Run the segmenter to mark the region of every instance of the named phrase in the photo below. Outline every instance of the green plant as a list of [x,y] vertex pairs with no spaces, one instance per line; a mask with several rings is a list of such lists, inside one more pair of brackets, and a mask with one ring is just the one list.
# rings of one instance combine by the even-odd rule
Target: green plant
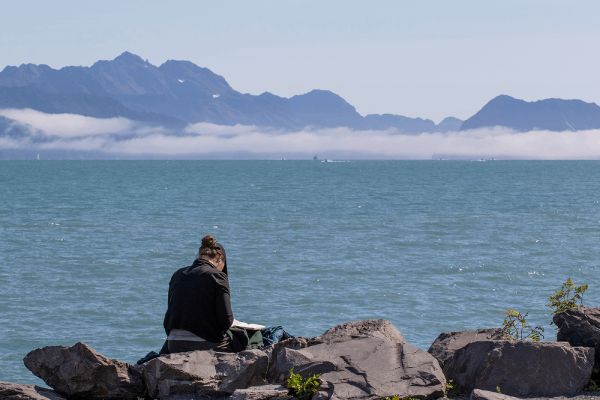
[[515,310],[509,309],[500,315],[506,315],[503,324],[502,332],[509,340],[525,340],[530,339],[533,341],[540,341],[543,336],[544,328],[539,326],[532,327],[525,319],[528,315],[528,312],[524,315]]
[[[552,293],[548,299],[551,303],[546,305],[552,310],[552,315],[568,309],[583,306],[583,294],[588,289],[588,285],[577,286],[570,281],[570,277],[557,291]],[[554,325],[554,322],[550,323]]]
[[598,390],[599,388],[598,384],[596,382],[600,377],[599,370],[597,369],[593,369],[592,375],[586,387],[585,386],[585,390],[592,391]]
[[385,397],[378,400],[419,400],[410,396],[406,396],[402,398],[400,398],[400,397],[396,395],[392,397]]
[[320,374],[315,375],[309,374],[308,378],[304,382],[300,374],[293,374],[293,367],[290,371],[290,378],[285,382],[284,386],[290,390],[290,394],[294,395],[302,400],[307,400],[311,398],[313,394],[317,392],[317,388],[323,382],[319,378]]
[[499,386],[497,386],[496,389],[499,394],[501,394],[501,391]]
[[460,392],[456,384],[453,383],[453,380],[448,380],[446,383],[445,396],[449,397],[453,397],[457,396],[461,393]]

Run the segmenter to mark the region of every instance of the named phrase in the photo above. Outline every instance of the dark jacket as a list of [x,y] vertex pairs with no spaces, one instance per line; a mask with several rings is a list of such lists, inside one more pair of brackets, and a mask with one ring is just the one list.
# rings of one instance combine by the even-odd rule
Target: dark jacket
[[169,284],[168,307],[164,320],[164,326],[167,336],[171,329],[181,329],[189,331],[210,342],[221,342],[227,338],[226,332],[233,323],[233,315],[230,303],[230,292],[227,274],[219,271],[207,261],[196,259],[192,265],[178,270],[173,275]]

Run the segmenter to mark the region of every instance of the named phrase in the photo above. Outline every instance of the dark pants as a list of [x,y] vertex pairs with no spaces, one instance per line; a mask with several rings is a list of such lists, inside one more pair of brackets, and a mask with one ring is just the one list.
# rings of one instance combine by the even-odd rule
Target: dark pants
[[232,353],[234,352],[229,338],[228,336],[223,342],[219,343],[210,342],[206,341],[190,341],[168,340],[168,347],[169,353],[178,353],[201,350],[213,350],[217,352],[227,352]]

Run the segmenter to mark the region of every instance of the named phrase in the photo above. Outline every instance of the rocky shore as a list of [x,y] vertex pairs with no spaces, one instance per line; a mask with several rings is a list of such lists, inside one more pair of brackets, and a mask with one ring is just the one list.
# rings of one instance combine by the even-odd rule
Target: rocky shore
[[142,364],[134,365],[106,357],[81,342],[71,346],[49,346],[31,351],[24,359],[25,366],[54,390],[31,385],[0,382],[0,399],[72,400],[87,399],[138,399],[191,400],[213,398],[232,400],[292,400],[297,398],[283,385],[292,370],[306,379],[310,374],[320,374],[320,383],[312,400],[338,399],[369,400],[409,396],[416,399],[448,399],[503,400],[532,398],[543,399],[600,399],[600,391],[588,391],[592,377],[596,378],[600,364],[600,308],[578,307],[556,314],[554,320],[559,329],[556,342],[507,341],[500,329],[481,329],[474,331],[448,332],[439,335],[427,352],[408,344],[398,329],[386,320],[370,320],[350,322],[333,327],[320,336],[312,338],[293,338],[259,349],[232,354],[200,351],[160,356]]

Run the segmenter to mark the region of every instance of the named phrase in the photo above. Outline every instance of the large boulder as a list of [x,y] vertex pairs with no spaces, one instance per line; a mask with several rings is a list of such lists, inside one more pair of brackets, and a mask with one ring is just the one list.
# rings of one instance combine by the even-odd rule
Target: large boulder
[[355,338],[373,337],[384,338],[396,343],[406,344],[407,342],[398,329],[389,321],[385,319],[370,319],[366,320],[346,322],[331,328],[319,336],[311,338],[298,337],[282,341],[262,349],[269,357],[269,363],[268,382],[282,382],[289,376],[288,370],[282,375],[279,371],[284,370],[278,367],[278,355],[284,348],[297,350],[321,344],[342,341],[346,341]]
[[493,328],[491,329],[483,329],[464,331],[443,332],[435,340],[428,350],[428,352],[435,357],[443,368],[448,360],[452,357],[457,350],[473,342],[485,340],[500,340],[505,338],[500,328]]
[[600,308],[592,308],[583,306],[581,307],[572,308],[554,315],[553,321],[559,329],[557,336],[557,341],[570,343],[574,347],[591,347],[595,348],[595,368],[600,370]]
[[389,320],[383,319],[368,319],[368,320],[345,322],[329,329],[321,335],[310,339],[310,345],[330,342],[347,340],[351,338],[364,337],[372,337],[385,338],[396,343],[407,343],[401,333]]
[[237,353],[220,353],[212,351],[198,351],[165,355],[147,362],[143,368],[143,375],[149,394],[152,398],[164,398],[177,395],[191,395],[223,397],[231,394],[237,389],[245,389],[252,386],[264,385],[268,364],[268,356],[260,350],[250,350]]
[[502,394],[496,392],[492,392],[478,389],[474,389],[470,397],[470,400],[519,400],[518,398]]
[[34,350],[28,353],[24,359],[25,366],[32,372],[60,394],[68,398],[103,399],[136,399],[143,396],[145,390],[140,371],[134,368],[130,364],[103,356],[84,343],[80,342],[72,346],[50,346]]
[[341,341],[337,340],[303,348],[297,350],[282,346],[272,354],[271,359],[275,361],[275,368],[269,370],[268,381],[272,383],[283,383],[289,376],[289,372],[292,368],[305,379],[311,374],[321,374],[320,378],[324,381],[313,399],[377,399],[398,395],[402,398],[409,395],[421,399],[440,397],[444,394],[446,380],[436,359],[429,354],[408,344],[394,342],[386,338],[372,337],[357,337]]
[[500,387],[502,394],[521,396],[530,395],[551,397],[575,394],[583,389],[590,379],[594,360],[594,348],[572,347],[567,343],[558,343],[500,340],[490,340],[470,343],[455,352],[454,356],[445,364],[444,373],[448,380],[452,380],[461,392],[469,393],[474,389],[493,391]]
[[8,383],[6,382],[0,382],[0,399],[5,400],[65,400],[65,398],[54,391],[53,390],[33,385]]

